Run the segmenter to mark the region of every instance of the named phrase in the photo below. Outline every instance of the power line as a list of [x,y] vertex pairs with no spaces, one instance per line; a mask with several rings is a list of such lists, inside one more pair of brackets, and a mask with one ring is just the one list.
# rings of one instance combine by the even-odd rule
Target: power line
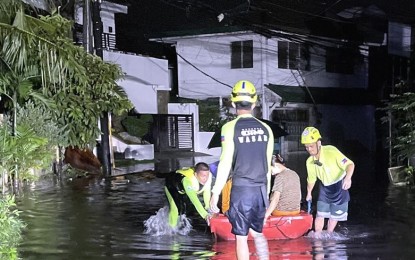
[[232,85],[231,87],[230,85],[220,81],[220,80],[217,79],[203,71],[190,62],[178,53],[176,51],[177,56],[178,56],[184,61],[194,68],[200,72],[204,75],[219,83],[228,87],[232,89]]

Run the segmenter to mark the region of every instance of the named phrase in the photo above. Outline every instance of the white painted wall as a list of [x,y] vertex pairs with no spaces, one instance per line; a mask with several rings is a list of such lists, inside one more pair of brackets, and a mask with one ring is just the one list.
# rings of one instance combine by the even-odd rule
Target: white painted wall
[[363,56],[363,60],[355,65],[354,74],[349,74],[329,73],[325,71],[326,67],[325,62],[326,51],[323,49],[318,47],[314,47],[310,55],[311,67],[310,71],[301,71],[307,85],[311,87],[331,87],[354,88],[366,88],[368,85],[368,51],[360,51]]
[[195,149],[198,153],[199,152],[211,155],[219,158],[221,152],[221,148],[219,147],[209,149],[207,148],[209,143],[211,139],[214,134],[214,132],[197,132],[196,131],[195,136],[197,133],[199,141],[198,145],[195,144],[196,148],[197,146],[197,151],[195,147]]
[[[260,36],[251,33],[251,34],[214,35],[197,37],[191,37],[183,39],[177,39],[177,43],[176,50],[178,54],[178,74],[179,96],[184,97],[198,99],[205,99],[209,97],[226,97],[230,95],[231,87],[238,81],[243,79],[250,80],[259,87],[261,76],[261,56],[259,51],[261,47],[259,44]],[[248,69],[230,69],[231,54],[230,49],[230,42],[235,41],[250,40],[254,40],[254,68]],[[198,70],[179,57],[183,57],[200,70]],[[214,80],[215,79],[228,85],[227,86]],[[211,76],[213,79],[205,75],[201,71]]]
[[[144,160],[153,160],[154,158],[154,145],[152,144],[127,144],[122,141],[116,137],[112,136],[112,143],[113,151],[116,152],[121,152],[119,153],[125,152],[125,158],[127,159]],[[128,151],[125,150],[128,149]]]
[[[367,59],[367,53],[363,53],[366,57],[362,62],[355,67],[355,74],[350,75],[325,72],[325,50],[320,48],[313,48],[311,58],[311,71],[301,71],[302,78],[298,71],[278,68],[278,40],[285,40],[280,38],[267,39],[259,35],[249,32],[240,32],[238,33],[218,34],[165,38],[170,42],[176,42],[176,50],[178,54],[178,74],[179,96],[188,98],[203,99],[210,97],[225,97],[230,95],[230,86],[242,79],[250,80],[256,85],[258,93],[262,94],[262,86],[269,83],[295,86],[307,84],[308,86],[323,87],[366,87],[368,70]],[[230,69],[231,55],[231,41],[253,40],[254,62],[253,68],[235,69]]]
[[[128,12],[128,8],[127,6],[113,3],[112,2],[102,1],[101,6],[101,10],[100,15],[101,13],[101,19],[103,23],[103,32],[106,33],[110,33],[114,34],[116,33],[115,22],[115,13],[122,13],[127,14]],[[112,27],[112,32],[109,32],[109,27]]]
[[157,105],[157,90],[170,90],[169,83],[168,61],[167,60],[141,56],[110,51],[104,51],[103,57],[105,61],[112,62],[119,65],[125,74],[124,79],[120,80],[119,84],[126,92],[130,100],[136,108],[137,112],[145,114],[158,114]]
[[[158,113],[157,104],[157,90],[170,90],[168,64],[167,60],[141,56],[132,54],[127,54],[119,52],[115,52],[103,51],[103,60],[114,63],[119,65],[125,74],[125,78],[118,82],[126,92],[129,98],[139,113],[147,113],[154,114]],[[114,28],[111,33],[115,34],[115,13],[128,13],[127,6],[104,1],[101,4],[101,17],[103,24],[103,33],[109,33],[109,27]],[[83,4],[76,6],[75,21],[79,24],[83,24]]]
[[207,147],[214,133],[212,132],[199,132],[199,108],[197,104],[193,103],[168,103],[168,114],[176,114],[193,115],[194,139],[194,151],[204,153],[211,155],[218,156],[220,155],[220,148],[208,149]]

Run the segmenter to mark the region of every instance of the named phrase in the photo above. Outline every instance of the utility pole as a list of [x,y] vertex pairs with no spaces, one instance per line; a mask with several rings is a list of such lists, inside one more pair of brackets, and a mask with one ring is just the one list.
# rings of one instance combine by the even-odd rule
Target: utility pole
[[84,0],[83,13],[83,39],[82,41],[85,52],[86,51],[89,53],[93,53],[93,49],[92,38],[93,35],[91,29],[91,8],[90,1],[88,0]]
[[[90,41],[89,40],[90,35],[93,35],[94,48],[88,47],[86,50],[96,55],[102,59],[103,58],[102,41],[103,26],[100,14],[100,10],[101,0],[85,0],[84,11],[84,23],[83,27],[84,29],[84,40]],[[101,151],[100,157],[104,176],[111,176],[111,162],[110,158],[109,135],[109,112],[104,112],[100,119],[101,135],[101,149],[97,149],[99,154]],[[90,33],[90,21],[91,13],[92,15],[92,34]],[[86,35],[85,30],[87,27],[88,35]],[[85,24],[86,20],[88,24]],[[92,6],[89,4],[92,3]]]

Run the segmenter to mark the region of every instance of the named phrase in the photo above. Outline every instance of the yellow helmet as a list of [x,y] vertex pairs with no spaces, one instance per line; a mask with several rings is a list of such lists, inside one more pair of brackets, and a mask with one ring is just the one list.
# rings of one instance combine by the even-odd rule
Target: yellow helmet
[[257,95],[255,87],[252,83],[246,80],[242,80],[237,82],[234,86],[232,90],[231,99],[232,102],[240,102],[244,101],[252,103],[255,103],[257,100]]
[[314,127],[306,127],[302,133],[301,138],[301,143],[304,144],[316,143],[318,140],[322,138],[318,129]]

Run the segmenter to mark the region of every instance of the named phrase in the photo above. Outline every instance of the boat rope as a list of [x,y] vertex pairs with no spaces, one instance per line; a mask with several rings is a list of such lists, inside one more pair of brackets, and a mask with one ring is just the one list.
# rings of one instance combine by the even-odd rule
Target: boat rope
[[273,225],[280,231],[280,232],[285,238],[290,239],[294,239],[298,237],[291,237],[287,235],[286,234],[283,230],[280,229],[280,226],[282,226],[286,224],[288,220],[286,220],[280,224],[279,224],[283,219],[283,217],[279,217],[279,219],[277,223]]

